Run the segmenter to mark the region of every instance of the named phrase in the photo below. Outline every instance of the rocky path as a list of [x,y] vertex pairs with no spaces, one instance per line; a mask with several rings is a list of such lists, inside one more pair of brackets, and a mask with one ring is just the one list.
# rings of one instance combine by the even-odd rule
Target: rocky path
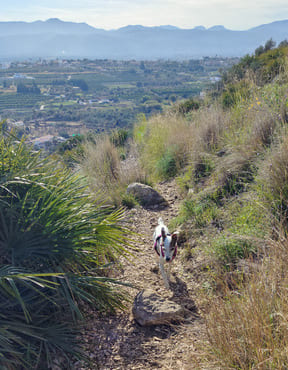
[[131,313],[132,301],[126,312],[122,312],[112,316],[102,317],[94,317],[83,333],[85,351],[91,359],[90,367],[80,362],[76,364],[75,369],[184,369],[204,369],[198,362],[199,356],[199,341],[205,339],[205,331],[204,326],[196,306],[197,298],[195,294],[197,284],[190,268],[186,268],[181,257],[181,245],[177,258],[173,262],[170,287],[169,291],[165,289],[164,284],[159,271],[155,270],[155,253],[153,249],[152,235],[160,215],[166,224],[177,215],[181,200],[176,191],[176,185],[173,181],[157,185],[157,189],[170,204],[165,210],[147,210],[140,207],[129,211],[129,227],[137,233],[133,242],[136,248],[135,257],[131,262],[123,261],[123,274],[122,279],[136,285],[138,289],[130,289],[129,292],[133,298],[140,290],[149,288],[163,297],[168,298],[182,305],[186,310],[186,318],[182,324],[171,326],[142,327],[134,321]]

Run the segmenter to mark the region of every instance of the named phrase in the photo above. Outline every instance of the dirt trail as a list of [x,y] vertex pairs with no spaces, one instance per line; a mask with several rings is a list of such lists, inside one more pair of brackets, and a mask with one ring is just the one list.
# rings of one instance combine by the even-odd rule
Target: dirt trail
[[171,299],[185,307],[188,313],[186,321],[180,325],[151,327],[146,328],[139,325],[133,320],[131,313],[132,302],[127,312],[105,317],[95,317],[90,323],[84,334],[85,349],[93,364],[89,368],[78,362],[75,369],[96,369],[96,362],[100,369],[181,369],[186,370],[205,368],[198,364],[195,355],[198,350],[197,341],[205,339],[205,327],[196,307],[197,298],[195,294],[197,283],[190,268],[185,268],[181,260],[181,245],[177,257],[173,262],[170,287],[169,291],[165,289],[164,284],[159,271],[153,272],[156,260],[153,248],[152,235],[160,215],[166,224],[178,214],[179,207],[181,200],[176,191],[175,181],[159,184],[157,189],[165,198],[169,202],[169,206],[163,210],[147,210],[140,207],[129,211],[129,221],[131,225],[131,230],[137,232],[134,243],[138,249],[135,253],[135,258],[131,263],[123,262],[124,269],[122,279],[137,286],[138,290],[132,289],[128,292],[134,297],[140,289],[151,288],[162,296]]

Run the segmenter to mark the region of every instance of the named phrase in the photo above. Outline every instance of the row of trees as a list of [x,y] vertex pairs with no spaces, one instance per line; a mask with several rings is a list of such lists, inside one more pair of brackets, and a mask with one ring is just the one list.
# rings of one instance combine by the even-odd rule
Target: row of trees
[[[276,44],[276,42],[271,38],[266,42],[264,46],[262,45],[255,49],[255,56],[259,56],[264,53],[275,48]],[[288,40],[283,40],[283,41],[279,43],[278,47],[280,47],[280,48],[288,46]]]
[[17,93],[22,94],[41,94],[41,90],[40,89],[36,84],[30,85],[26,85],[23,83],[19,83],[17,86]]
[[[286,40],[282,41],[277,48],[275,47],[276,43],[271,39],[266,42],[264,46],[259,46],[255,51],[254,55],[247,55],[242,58],[239,63],[233,66],[230,70],[223,72],[221,81],[216,86],[214,93],[214,95],[222,94],[222,98],[223,106],[227,108],[234,104],[241,95],[249,94],[249,90],[245,81],[245,79],[253,78],[255,82],[258,86],[262,86],[270,82],[284,70],[286,56],[288,52],[288,41]],[[238,92],[241,90],[241,94]]]

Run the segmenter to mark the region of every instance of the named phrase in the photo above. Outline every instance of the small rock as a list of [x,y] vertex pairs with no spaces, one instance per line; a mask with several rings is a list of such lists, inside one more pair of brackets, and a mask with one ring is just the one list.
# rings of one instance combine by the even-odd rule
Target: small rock
[[136,295],[133,306],[132,311],[134,319],[142,326],[146,326],[166,324],[177,321],[183,319],[184,315],[184,309],[178,304],[174,302],[164,298],[158,295],[152,290],[148,289],[140,292]]
[[154,207],[152,208],[166,207],[168,204],[166,200],[154,189],[151,187],[144,184],[138,183],[131,183],[127,188],[127,194],[132,194],[140,203],[143,207]]

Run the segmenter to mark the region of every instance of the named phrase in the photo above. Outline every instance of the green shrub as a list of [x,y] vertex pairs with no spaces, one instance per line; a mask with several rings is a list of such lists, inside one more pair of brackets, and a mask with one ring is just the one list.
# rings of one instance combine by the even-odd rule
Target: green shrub
[[231,107],[236,103],[235,98],[231,93],[232,92],[224,92],[222,95],[222,106],[225,108],[229,108]]
[[254,162],[254,152],[250,153],[248,149],[245,153],[241,148],[241,151],[234,150],[236,151],[222,158],[219,162],[217,168],[213,174],[213,178],[216,184],[220,188],[223,197],[228,197],[236,195],[241,193],[247,190],[248,185],[253,181],[257,172],[257,167]]
[[157,161],[156,165],[156,169],[157,175],[161,178],[167,179],[173,177],[177,174],[177,166],[175,156],[173,152],[172,151],[168,151]]
[[134,126],[133,133],[133,137],[135,141],[138,145],[143,145],[144,143],[145,135],[147,128],[147,122],[146,118],[144,114],[140,114],[137,118],[137,121]]
[[206,155],[200,155],[198,160],[194,165],[194,178],[196,183],[203,178],[210,176],[215,167],[214,161],[212,160],[210,156]]
[[283,71],[283,67],[285,64],[285,59],[287,56],[288,47],[279,47],[272,50],[268,48],[271,46],[270,40],[268,40],[265,47],[261,46],[255,50],[255,55],[253,56],[247,55],[242,58],[239,63],[235,64],[231,69],[223,74],[223,79],[224,85],[232,84],[236,81],[240,81],[244,79],[249,75],[253,75],[253,80],[259,87],[273,80],[276,76],[278,77]]
[[43,159],[36,153],[29,150],[23,140],[19,142],[10,134],[0,135],[0,319],[0,368],[6,369],[25,368],[49,368],[53,357],[57,351],[63,352],[65,358],[70,353],[80,356],[77,348],[74,324],[83,317],[83,304],[88,305],[93,309],[110,310],[123,307],[124,294],[116,287],[119,282],[103,275],[106,264],[114,260],[118,255],[127,253],[124,247],[126,230],[120,224],[124,211],[113,211],[98,204],[89,193],[84,178],[64,168],[57,162],[49,158]]
[[247,184],[247,183],[252,181],[253,180],[253,176],[249,174],[248,170],[247,173],[242,174],[228,173],[226,175],[225,183],[222,189],[222,192],[223,196],[233,196],[239,194],[244,191],[246,190]]
[[230,215],[229,230],[232,234],[241,235],[245,237],[249,237],[256,238],[260,240],[270,237],[270,232],[272,223],[271,220],[271,216],[268,209],[265,206],[261,200],[261,194],[255,191],[249,190],[251,191],[241,198],[235,199],[226,206],[226,212]]
[[218,260],[225,265],[230,267],[237,262],[237,260],[244,258],[248,258],[252,254],[256,252],[256,248],[254,244],[253,244],[251,240],[245,238],[225,235],[223,235],[211,243],[212,244],[210,252],[215,255]]
[[211,175],[215,167],[215,163],[211,155],[205,153],[201,153],[198,157],[194,159],[193,163],[185,168],[185,172],[181,176],[177,177],[177,183],[180,188],[184,193],[191,189],[196,188],[198,184],[200,189],[202,185],[201,180],[203,180]]
[[190,127],[186,120],[178,115],[171,114],[171,112],[164,115],[158,115],[151,118],[148,121],[136,126],[136,131],[135,135],[140,155],[140,162],[142,166],[154,181],[175,176],[177,172],[187,164],[189,149],[189,141],[193,140]]
[[192,222],[197,228],[201,228],[206,226],[210,223],[216,221],[218,216],[218,206],[216,198],[213,196],[216,194],[202,194],[200,193],[198,197],[195,197],[191,199],[187,199],[182,203],[179,216],[177,219],[179,223]]
[[191,111],[198,110],[200,107],[200,103],[197,101],[193,99],[189,99],[184,102],[179,104],[177,108],[179,113],[184,115],[185,114],[189,113]]
[[243,80],[239,82],[235,82],[232,84],[227,84],[224,88],[224,90],[221,96],[221,100],[222,106],[225,109],[231,108],[242,100],[246,100],[250,98],[251,94],[250,87],[248,83],[244,80]]
[[271,216],[268,210],[261,201],[259,193],[250,191],[240,197],[236,197],[228,202],[224,203],[222,218],[225,229],[219,237],[211,242],[211,248],[208,252],[215,255],[220,264],[229,265],[236,263],[238,259],[245,258],[258,253],[265,241],[271,237],[271,227],[272,223]]
[[129,194],[125,193],[122,197],[122,205],[128,208],[129,209],[133,208],[137,205],[139,204],[135,197],[131,194]]
[[113,144],[117,147],[121,147],[122,146],[126,143],[129,136],[129,134],[128,130],[124,129],[120,129],[118,130],[114,130],[110,135],[110,139]]
[[194,185],[194,166],[192,165],[190,165],[186,167],[184,173],[176,178],[177,184],[181,192],[183,192],[184,196]]

